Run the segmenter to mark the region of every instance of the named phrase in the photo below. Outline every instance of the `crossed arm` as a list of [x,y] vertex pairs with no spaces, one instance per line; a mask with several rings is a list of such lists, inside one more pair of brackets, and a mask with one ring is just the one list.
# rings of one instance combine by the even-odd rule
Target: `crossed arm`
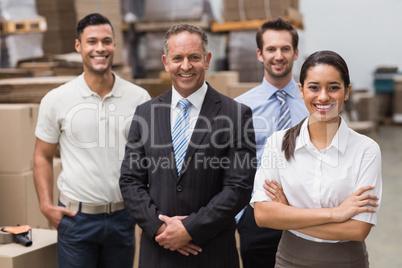
[[378,198],[374,195],[366,192],[373,189],[373,186],[365,186],[358,189],[343,202],[339,206],[332,208],[306,209],[289,206],[287,199],[281,186],[275,181],[265,180],[264,190],[266,194],[270,197],[273,202],[256,202],[254,205],[254,211],[257,224],[261,227],[267,227],[277,229],[287,230],[291,229],[312,236],[322,239],[335,240],[363,241],[370,232],[372,225],[368,223],[350,219],[355,215],[366,212],[371,213],[376,213],[374,208],[378,206],[377,202]]

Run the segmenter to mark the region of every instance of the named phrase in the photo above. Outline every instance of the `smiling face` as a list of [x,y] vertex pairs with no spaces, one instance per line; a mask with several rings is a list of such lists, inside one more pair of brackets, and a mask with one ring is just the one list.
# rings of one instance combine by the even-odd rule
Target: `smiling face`
[[275,80],[283,80],[290,81],[292,74],[293,62],[297,59],[298,55],[298,49],[294,50],[293,46],[292,37],[289,31],[283,30],[266,30],[262,36],[263,45],[262,50],[257,49],[257,54],[259,61],[263,63],[265,71],[264,70],[266,80],[271,83]]
[[341,74],[338,69],[330,65],[324,64],[319,64],[309,68],[303,86],[299,83],[299,88],[301,97],[304,101],[307,108],[310,114],[310,119],[315,120],[313,121],[332,123],[338,121],[338,117],[341,109],[345,101],[349,98],[349,94],[351,89],[351,84],[346,89]]
[[184,31],[170,36],[168,46],[167,55],[163,55],[162,58],[166,71],[169,72],[174,88],[178,91],[180,95],[186,98],[201,87],[205,80],[205,73],[209,68],[211,56],[211,52],[205,56],[201,38],[198,34],[187,32],[189,31]]
[[116,46],[115,42],[112,27],[108,24],[102,24],[100,25],[91,25],[86,27],[83,31],[80,37],[80,40],[76,39],[75,44],[76,51],[81,54],[85,73],[88,74],[88,73],[103,74],[111,70],[113,59],[114,51]]

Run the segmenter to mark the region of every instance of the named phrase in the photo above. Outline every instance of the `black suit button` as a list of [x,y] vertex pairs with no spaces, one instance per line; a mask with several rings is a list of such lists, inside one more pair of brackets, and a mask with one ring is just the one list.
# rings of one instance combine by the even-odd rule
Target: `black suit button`
[[181,185],[178,185],[176,188],[178,192],[181,192],[183,188],[182,187]]

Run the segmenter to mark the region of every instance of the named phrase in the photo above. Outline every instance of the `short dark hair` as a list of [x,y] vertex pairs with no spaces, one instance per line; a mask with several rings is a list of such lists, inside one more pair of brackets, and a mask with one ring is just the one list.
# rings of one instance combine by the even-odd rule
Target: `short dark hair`
[[281,17],[277,17],[277,18],[272,19],[265,22],[258,30],[256,34],[256,41],[258,49],[263,50],[263,39],[262,37],[264,33],[268,30],[272,30],[279,31],[283,30],[287,31],[291,34],[292,40],[292,46],[295,51],[298,47],[299,37],[296,28],[289,21],[285,20]]
[[111,23],[108,18],[98,13],[93,13],[86,16],[78,22],[76,32],[77,36],[76,37],[79,41],[81,36],[81,35],[86,27],[89,26],[94,25],[98,25],[109,24],[111,27],[114,34],[114,32],[113,27]]
[[164,37],[164,53],[167,57],[169,38],[173,35],[175,35],[186,31],[192,34],[196,34],[199,35],[202,41],[202,45],[204,52],[205,57],[207,56],[208,52],[208,39],[206,34],[204,30],[203,30],[199,27],[192,25],[188,23],[180,23],[171,27],[166,33]]

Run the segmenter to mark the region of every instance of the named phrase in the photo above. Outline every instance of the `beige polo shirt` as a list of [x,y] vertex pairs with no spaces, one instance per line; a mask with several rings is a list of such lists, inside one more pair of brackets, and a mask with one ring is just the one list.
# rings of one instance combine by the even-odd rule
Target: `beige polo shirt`
[[91,90],[86,83],[83,74],[73,80],[51,91],[42,99],[39,112],[38,121],[35,134],[40,140],[54,144],[59,143],[63,170],[60,175],[57,182],[60,191],[68,197],[82,202],[95,203],[122,201],[119,185],[120,169],[132,117],[138,105],[150,99],[148,92],[142,88],[122,79],[115,74],[115,82],[112,90],[103,99],[96,93]]

